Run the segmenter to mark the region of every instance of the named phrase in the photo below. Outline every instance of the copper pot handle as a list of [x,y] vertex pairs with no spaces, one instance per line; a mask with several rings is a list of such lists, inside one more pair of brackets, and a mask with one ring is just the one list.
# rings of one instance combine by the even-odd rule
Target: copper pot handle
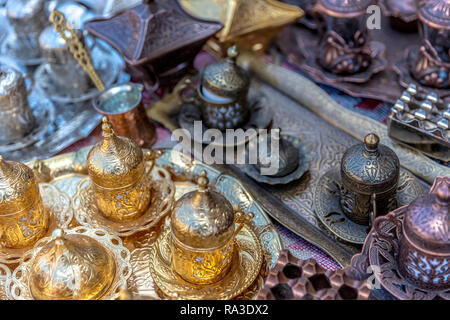
[[372,209],[369,214],[369,228],[372,228],[374,224],[375,219],[377,216],[376,196],[376,195],[374,192],[371,196],[371,201]]

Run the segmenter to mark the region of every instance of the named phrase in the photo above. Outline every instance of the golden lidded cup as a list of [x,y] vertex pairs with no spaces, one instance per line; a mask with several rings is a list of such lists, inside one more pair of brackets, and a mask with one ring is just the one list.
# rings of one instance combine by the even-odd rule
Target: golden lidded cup
[[365,138],[364,143],[357,144],[349,148],[344,154],[341,161],[341,170],[342,187],[340,191],[340,200],[342,209],[349,219],[361,225],[371,225],[375,217],[379,215],[384,215],[397,207],[397,190],[400,172],[400,165],[399,160],[395,152],[388,147],[379,143],[379,138],[376,134],[370,133]]
[[[208,188],[209,181],[204,170],[196,181],[200,189],[184,194],[177,202],[171,217],[172,253],[172,268],[184,280],[194,284],[211,284],[219,281],[229,272],[235,247],[234,242],[235,235],[239,233],[243,225],[243,213],[234,210],[231,204],[223,195]],[[242,222],[236,229],[235,222]],[[252,214],[248,214],[245,218],[252,218]]]
[[4,247],[11,248],[24,248],[32,245],[46,234],[49,226],[49,212],[44,207],[37,182],[32,169],[21,163],[12,161],[5,161],[0,154],[0,248]]
[[150,179],[145,171],[145,161],[143,152],[136,142],[128,138],[118,136],[114,133],[111,123],[104,116],[102,125],[103,135],[103,140],[94,145],[90,151],[87,158],[87,163],[88,173],[92,182],[97,206],[102,215],[111,220],[116,221],[129,221],[142,215],[149,206],[151,199]]

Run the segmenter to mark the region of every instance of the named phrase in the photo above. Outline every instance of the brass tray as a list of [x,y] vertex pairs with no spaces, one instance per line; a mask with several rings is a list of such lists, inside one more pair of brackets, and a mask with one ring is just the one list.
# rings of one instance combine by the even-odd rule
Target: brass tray
[[[195,178],[201,171],[206,170],[212,185],[220,192],[234,205],[238,205],[245,211],[252,211],[255,215],[250,224],[252,230],[256,233],[264,251],[264,262],[259,275],[253,284],[236,299],[251,299],[255,297],[262,286],[268,270],[274,266],[283,247],[281,240],[274,226],[262,207],[250,194],[239,181],[232,177],[227,175],[212,167],[195,161],[186,155],[171,149],[163,149],[161,157],[157,159],[156,164],[168,170],[171,174],[176,186],[176,199],[188,192],[196,189]],[[90,147],[86,147],[75,153],[68,153],[45,160],[30,162],[26,164],[34,169],[39,181],[52,184],[72,198],[75,193],[77,185],[81,180],[87,176],[86,160]],[[150,274],[150,247],[156,239],[167,220],[167,217],[150,230],[140,232],[123,239],[124,244],[131,252],[132,275],[128,281],[128,286],[131,293],[146,299],[160,299]],[[3,290],[1,264],[0,267],[0,298],[6,298]]]

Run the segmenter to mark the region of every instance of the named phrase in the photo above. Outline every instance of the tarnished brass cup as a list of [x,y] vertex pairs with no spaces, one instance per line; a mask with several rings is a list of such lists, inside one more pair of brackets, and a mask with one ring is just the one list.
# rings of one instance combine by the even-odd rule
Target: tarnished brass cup
[[106,116],[111,123],[115,132],[119,135],[133,139],[140,147],[149,148],[156,142],[156,130],[154,125],[147,117],[142,101],[142,93],[144,86],[140,84],[132,83],[114,85],[104,91],[93,101],[93,105],[96,111]]
[[14,161],[4,161],[0,154],[0,247],[15,248],[22,248],[30,246],[45,235],[49,225],[49,213],[44,208],[42,200],[36,180],[33,171],[25,165]]
[[90,150],[87,160],[87,166],[89,175],[92,181],[97,205],[100,212],[107,218],[114,221],[127,221],[141,216],[149,206],[151,199],[151,194],[150,179],[145,170],[145,166],[144,155],[140,147],[132,140],[128,138],[116,136],[110,123],[105,116],[103,119],[103,140],[99,142]]
[[27,92],[24,79],[21,73],[6,65],[0,65],[0,143],[10,143],[22,138],[32,130],[35,122],[33,114],[29,106]]
[[232,207],[229,201],[222,195],[208,188],[209,183],[205,171],[200,174],[198,181],[199,189],[186,194],[178,200],[171,218],[172,246],[172,265],[175,272],[186,281],[196,284],[210,284],[219,281],[229,272],[233,256],[235,235],[239,233],[246,219],[252,219],[252,214],[245,215]]
[[186,85],[195,91],[192,97],[181,96],[185,103],[194,103],[201,111],[202,117],[208,127],[221,130],[241,128],[248,120],[249,116],[249,110],[247,100],[247,95],[250,82],[246,71],[236,64],[236,59],[239,54],[235,46],[228,49],[228,57],[224,60],[207,66],[202,72],[200,85],[196,88],[190,83]]
[[348,149],[343,156],[341,162],[341,172],[342,186],[340,194],[340,200],[342,209],[348,218],[357,223],[363,225],[371,225],[375,217],[379,215],[383,215],[396,208],[397,204],[397,199],[396,194],[400,172],[400,167],[399,160],[396,154],[388,147],[379,143],[379,137],[372,133],[366,136],[364,142],[353,146]]

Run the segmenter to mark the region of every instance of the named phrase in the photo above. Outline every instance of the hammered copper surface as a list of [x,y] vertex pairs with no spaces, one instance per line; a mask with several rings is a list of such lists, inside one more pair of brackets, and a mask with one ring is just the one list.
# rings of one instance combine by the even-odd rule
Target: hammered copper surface
[[340,269],[336,271],[328,271],[322,268],[314,259],[304,260],[300,260],[292,256],[288,250],[283,250],[280,254],[275,267],[271,269],[263,288],[257,296],[257,300],[365,300],[369,299],[370,291],[366,281],[361,281],[353,278],[346,273],[344,269]]

